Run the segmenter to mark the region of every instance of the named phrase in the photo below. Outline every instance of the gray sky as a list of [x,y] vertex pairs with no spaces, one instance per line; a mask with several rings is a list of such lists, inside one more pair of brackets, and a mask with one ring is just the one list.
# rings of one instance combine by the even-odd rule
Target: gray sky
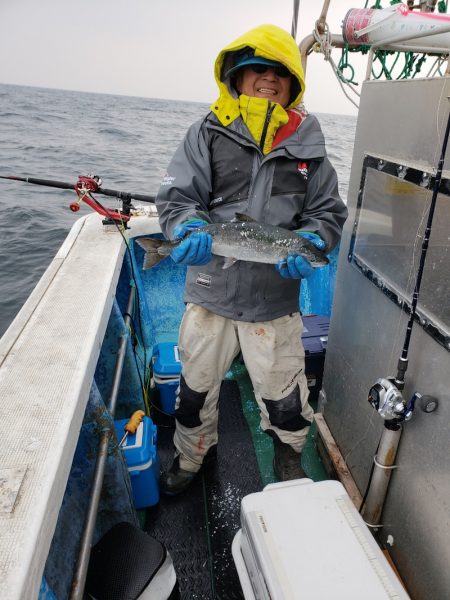
[[[247,30],[264,23],[272,23],[291,31],[293,0],[4,0],[0,0],[0,82],[7,83],[128,95],[205,102],[213,102],[218,94],[213,75],[213,63],[220,49]],[[329,65],[320,54],[312,54],[308,63],[306,105],[313,112],[356,114],[356,110],[343,94]],[[297,42],[311,33],[322,8],[322,0],[300,0]],[[364,0],[332,0],[327,20],[333,33],[341,33],[341,23],[348,9],[364,7]],[[339,61],[340,51],[335,51],[335,62]]]

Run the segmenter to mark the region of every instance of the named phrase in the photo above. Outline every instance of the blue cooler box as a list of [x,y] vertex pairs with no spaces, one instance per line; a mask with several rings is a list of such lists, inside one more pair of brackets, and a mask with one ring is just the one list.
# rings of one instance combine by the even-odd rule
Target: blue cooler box
[[[157,428],[149,417],[144,416],[143,420],[139,425],[135,435],[129,434],[121,447],[124,453],[130,477],[135,505],[136,509],[145,508],[157,504],[160,498],[159,489],[159,460],[156,447],[157,435]],[[124,428],[129,419],[114,421],[118,439],[122,439],[124,432]]]
[[177,344],[168,342],[170,343],[160,343],[155,345],[153,355],[153,379],[156,387],[159,391],[161,409],[165,412],[172,415],[175,411],[176,392],[179,384],[181,369],[181,364]]
[[302,317],[304,328],[302,336],[302,341],[305,352],[305,373],[310,394],[309,401],[313,402],[317,401],[322,384],[325,356],[328,338],[329,326],[330,321],[329,317],[320,315],[309,315]]

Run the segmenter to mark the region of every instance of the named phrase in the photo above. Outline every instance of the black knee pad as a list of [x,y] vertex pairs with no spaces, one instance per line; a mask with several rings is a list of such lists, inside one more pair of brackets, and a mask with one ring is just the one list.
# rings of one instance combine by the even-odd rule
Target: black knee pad
[[193,428],[201,425],[202,423],[199,416],[200,411],[203,407],[208,392],[198,392],[189,388],[183,376],[181,375],[180,380],[179,405],[175,412],[175,418],[180,424],[188,428]]
[[301,403],[300,390],[297,384],[290,394],[284,398],[277,400],[270,400],[262,398],[267,408],[269,416],[269,420],[272,425],[282,430],[294,432],[310,426],[312,424],[301,416]]

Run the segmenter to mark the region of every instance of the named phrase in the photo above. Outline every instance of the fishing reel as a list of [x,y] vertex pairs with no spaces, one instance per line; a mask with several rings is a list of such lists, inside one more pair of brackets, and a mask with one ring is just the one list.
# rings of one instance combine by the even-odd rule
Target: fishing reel
[[422,396],[416,392],[408,403],[405,399],[401,392],[396,386],[394,377],[379,378],[369,391],[368,398],[369,402],[385,420],[398,422],[410,420],[414,409],[416,400]]
[[101,188],[102,184],[102,179],[97,175],[89,175],[87,176],[79,176],[75,186],[75,190],[78,196],[78,200],[70,204],[70,208],[73,212],[77,212],[80,208],[81,201],[87,204],[94,210],[101,215],[105,217],[102,221],[104,225],[108,225],[120,223],[123,228],[127,229],[127,223],[130,219],[131,206],[131,194],[119,193],[122,200],[122,210],[111,210],[100,204],[91,194],[96,192],[108,195],[113,195],[111,190],[104,190]]
[[79,176],[77,182],[75,186],[75,190],[78,196],[78,201],[72,202],[70,205],[70,210],[73,212],[78,212],[80,209],[80,204],[82,201],[86,201],[86,198],[89,197],[91,192],[97,192],[99,188],[102,184],[102,180],[99,176],[95,175],[89,175],[87,176]]

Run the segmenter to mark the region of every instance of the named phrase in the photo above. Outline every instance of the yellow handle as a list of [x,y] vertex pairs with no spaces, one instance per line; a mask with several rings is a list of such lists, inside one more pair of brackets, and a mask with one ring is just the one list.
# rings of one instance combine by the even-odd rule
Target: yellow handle
[[139,411],[135,411],[127,423],[124,427],[124,430],[131,434],[135,433],[144,416],[145,416],[145,412],[141,410],[137,410]]

